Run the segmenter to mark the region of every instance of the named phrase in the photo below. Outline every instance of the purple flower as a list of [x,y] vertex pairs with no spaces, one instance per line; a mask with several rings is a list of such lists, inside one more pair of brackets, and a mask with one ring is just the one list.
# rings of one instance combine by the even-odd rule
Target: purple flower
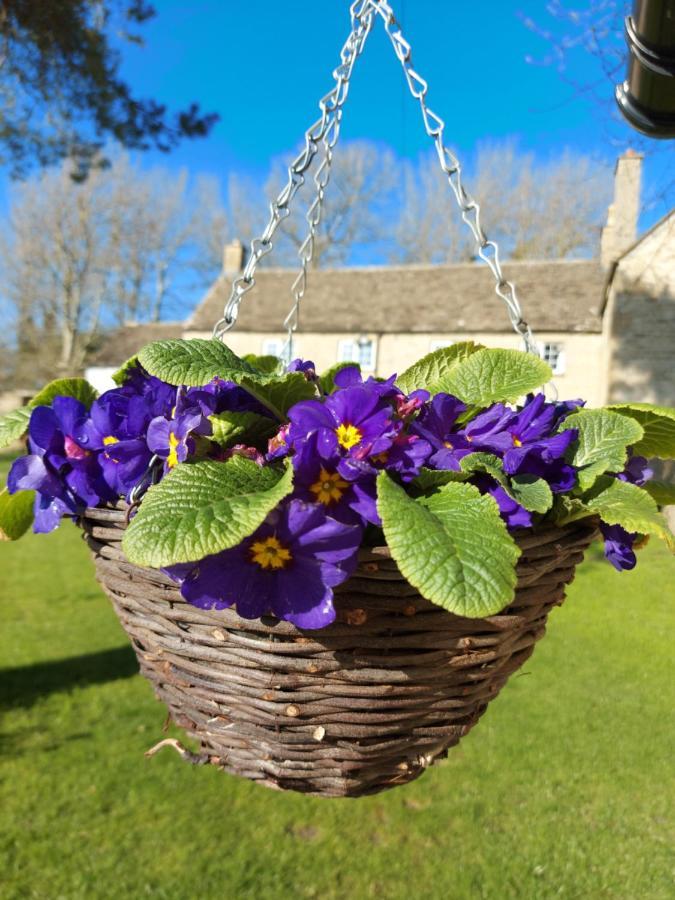
[[152,455],[146,441],[146,434],[151,415],[142,396],[126,394],[122,389],[115,389],[105,393],[93,403],[89,418],[80,433],[81,444],[91,450],[98,451],[98,458],[105,480],[117,496],[127,496],[148,468]]
[[353,366],[346,366],[338,371],[335,375],[333,380],[338,388],[342,389],[359,386],[363,386],[377,394],[383,398],[392,399],[398,396],[403,396],[402,392],[395,386],[396,374],[392,375],[389,379],[383,380],[376,379],[374,376],[370,376],[364,381],[359,367],[355,365]]
[[317,434],[317,450],[320,456],[327,459],[337,454],[357,460],[363,460],[389,449],[400,423],[394,423],[391,406],[383,400],[379,389],[363,384],[339,390],[322,400],[301,401],[292,407],[288,414],[291,425],[289,433],[289,443],[297,452],[312,435]]
[[206,435],[211,434],[211,424],[198,407],[189,407],[186,411],[169,420],[160,416],[150,422],[147,433],[147,443],[150,450],[155,454],[165,460],[165,472],[169,471],[179,463],[183,462],[195,452],[196,445],[193,434]]
[[177,388],[162,381],[158,378],[147,374],[141,366],[137,365],[128,371],[125,382],[117,391],[128,397],[138,397],[142,399],[147,412],[148,420],[160,415],[169,416],[176,402]]
[[532,517],[530,512],[516,502],[495,479],[486,475],[477,475],[471,481],[478,487],[482,494],[489,494],[497,503],[502,518],[509,529],[532,527]]
[[309,360],[303,360],[298,358],[291,361],[287,367],[287,372],[302,372],[308,381],[316,381],[316,368],[314,362]]
[[198,406],[202,412],[206,416],[223,412],[254,412],[260,415],[271,416],[270,411],[263,406],[242,388],[232,382],[219,378],[215,378],[204,387],[179,388],[175,411],[179,414],[189,407]]
[[647,459],[642,456],[631,456],[622,472],[616,475],[617,479],[631,483],[638,486],[642,486],[653,477],[654,471],[649,465]]
[[451,432],[458,418],[466,409],[466,405],[456,398],[446,393],[436,394],[429,404],[423,407],[411,427],[411,431],[426,441],[433,450],[428,462],[431,467],[439,469],[450,469],[456,471],[460,469],[459,459],[473,450],[470,442],[465,435]]
[[22,490],[36,490],[34,531],[44,533],[55,530],[63,515],[75,515],[82,512],[86,506],[94,506],[113,499],[113,494],[103,477],[97,458],[82,442],[81,437],[87,415],[84,405],[72,397],[55,397],[51,407],[39,406],[32,411],[28,432],[29,454],[16,460],[10,470],[7,483],[10,494]]
[[632,547],[637,535],[634,533],[629,533],[619,525],[610,525],[600,522],[600,529],[604,538],[604,554],[607,560],[619,571],[633,569],[636,564],[636,557]]
[[234,548],[206,558],[189,570],[183,564],[166,570],[170,576],[181,582],[181,594],[190,603],[204,609],[222,609],[236,604],[238,615],[253,620],[269,613],[307,629],[321,628],[334,621],[333,588],[348,578],[355,567],[362,532],[360,528],[339,523],[326,516],[321,506],[292,500],[273,512],[255,534]]
[[293,456],[295,495],[301,499],[321,505],[327,515],[339,521],[350,524],[370,522],[377,525],[381,524],[376,505],[376,474],[369,465],[356,463],[356,468],[351,470],[352,478],[345,478],[338,468],[341,462],[340,456],[336,454],[328,458],[321,457],[317,451],[318,436],[315,432]]

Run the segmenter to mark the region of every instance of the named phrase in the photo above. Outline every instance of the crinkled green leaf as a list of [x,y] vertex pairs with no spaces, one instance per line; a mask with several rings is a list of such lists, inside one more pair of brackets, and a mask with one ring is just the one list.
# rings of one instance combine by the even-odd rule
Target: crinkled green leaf
[[627,458],[627,448],[640,440],[643,433],[642,427],[631,418],[609,410],[601,409],[583,409],[565,418],[561,430],[577,429],[579,433],[578,438],[571,447],[568,456],[569,461],[580,470],[578,474],[579,487],[583,490],[590,488],[598,476],[606,472],[619,472],[624,468]]
[[138,366],[138,355],[136,354],[125,361],[116,372],[113,373],[112,378],[113,381],[116,385],[121,386],[126,382],[129,372],[133,369]]
[[234,380],[234,376],[246,372],[250,373],[254,371],[252,366],[238,357],[222,341],[211,339],[168,339],[150,343],[143,348],[138,355],[138,359],[147,372],[172,385],[203,386],[218,376],[227,380]]
[[665,540],[672,546],[673,537],[663,516],[659,512],[655,501],[646,490],[634,484],[601,475],[592,489],[583,499],[588,508],[599,515],[602,520],[610,525],[619,525],[629,532],[636,532],[640,534],[653,534]]
[[460,460],[460,464],[462,471],[469,474],[480,473],[484,473],[489,475],[496,479],[502,486],[507,486],[507,477],[503,471],[502,461],[495,455],[485,452],[475,452],[467,455]]
[[243,361],[249,364],[256,371],[262,374],[276,374],[280,372],[282,364],[281,360],[277,357],[273,355],[265,355],[247,354],[242,357]]
[[644,433],[642,439],[633,447],[634,453],[650,457],[655,457],[667,459],[675,458],[675,409],[669,407],[657,406],[645,403],[622,403],[611,404],[610,408],[637,421],[642,427]]
[[429,497],[414,500],[385,473],[378,475],[378,509],[382,518],[384,533],[391,552],[405,578],[429,600],[456,614],[469,617],[481,617],[497,613],[512,601],[516,582],[515,565],[521,551],[510,536],[493,499],[483,495],[471,484],[449,483]]
[[422,467],[420,473],[411,483],[414,488],[423,493],[428,493],[436,490],[446,484],[453,482],[462,482],[468,480],[469,474],[450,470],[436,470]]
[[308,381],[302,372],[292,372],[277,376],[261,376],[245,374],[239,374],[233,379],[281,421],[286,420],[286,415],[291,406],[302,400],[317,398],[317,390],[314,384]]
[[176,467],[160,482],[149,489],[124,536],[123,549],[130,560],[137,564],[159,567],[181,562],[195,561],[236,545],[256,530],[268,514],[292,489],[292,467],[280,471],[269,466],[261,467],[254,462],[240,456],[235,456],[224,462],[208,460],[193,463],[187,462]]
[[675,484],[656,480],[651,480],[645,483],[644,488],[659,506],[675,505]]
[[551,513],[550,518],[555,524],[562,525],[595,515],[594,511],[590,509],[582,500],[566,495],[559,494],[555,496],[554,505]]
[[359,364],[354,362],[339,362],[327,369],[323,374],[319,376],[319,386],[322,394],[331,394],[336,389],[335,376],[341,371],[346,368],[355,368],[360,370]]
[[509,492],[518,503],[529,511],[542,514],[547,512],[553,504],[553,494],[549,485],[544,479],[533,475],[524,474],[511,476],[510,481]]
[[535,355],[516,350],[492,349],[485,348],[473,353],[450,370],[439,389],[455,395],[465,402],[477,406],[484,407],[494,402],[501,401],[511,402],[530,392],[534,391],[551,379],[552,373],[549,365]]
[[35,496],[35,491],[20,491],[10,496],[6,487],[0,494],[0,541],[11,541],[18,540],[30,528],[34,517],[33,508]]
[[20,408],[0,417],[0,450],[22,437],[27,430],[32,410],[31,406],[26,406]]
[[279,427],[278,423],[268,417],[251,412],[223,412],[209,417],[213,431],[209,439],[225,448],[242,443],[251,446],[255,446],[271,437]]
[[501,460],[493,454],[482,452],[475,452],[463,457],[460,463],[462,470],[467,473],[484,473],[489,475],[497,481],[511,497],[528,511],[544,513],[552,507],[553,497],[550,487],[545,480],[533,475],[521,475],[509,476],[504,472]]
[[432,395],[444,391],[449,391],[447,384],[448,375],[458,364],[482,348],[483,346],[472,341],[454,343],[447,347],[441,348],[425,356],[406,370],[398,377],[396,382],[399,388],[405,393],[409,393],[416,389],[424,389],[429,391]]
[[28,405],[32,407],[40,405],[50,405],[56,396],[72,397],[76,399],[89,409],[98,396],[98,392],[83,378],[66,378],[53,381],[48,384],[32,398]]

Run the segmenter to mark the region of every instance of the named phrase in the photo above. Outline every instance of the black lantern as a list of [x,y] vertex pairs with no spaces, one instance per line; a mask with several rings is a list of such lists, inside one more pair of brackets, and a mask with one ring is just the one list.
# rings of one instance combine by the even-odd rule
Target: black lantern
[[629,56],[627,80],[616,88],[616,99],[625,118],[635,129],[651,137],[660,138],[675,138],[675,0],[635,0],[632,16],[626,18],[625,27]]

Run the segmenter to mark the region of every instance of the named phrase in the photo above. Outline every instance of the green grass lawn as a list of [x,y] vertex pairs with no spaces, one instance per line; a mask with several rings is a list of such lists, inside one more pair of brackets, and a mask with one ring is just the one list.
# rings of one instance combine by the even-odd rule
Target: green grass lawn
[[565,607],[553,613],[548,635],[522,673],[514,677],[475,729],[450,756],[415,783],[369,799],[331,801],[273,792],[213,770],[192,768],[168,751],[148,761],[142,754],[160,738],[165,713],[136,671],[135,659],[105,597],[95,583],[88,552],[75,527],[67,523],[56,533],[0,547],[0,711],[0,898],[172,898],[190,900],[213,898],[513,898],[673,898],[672,711],[675,691],[671,671],[675,564],[662,547],[648,546],[635,573],[617,574],[593,551],[578,576]]

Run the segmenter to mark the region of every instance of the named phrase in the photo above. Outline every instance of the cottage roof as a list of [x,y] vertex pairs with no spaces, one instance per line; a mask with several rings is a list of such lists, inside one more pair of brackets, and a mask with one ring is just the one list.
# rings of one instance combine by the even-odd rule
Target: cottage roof
[[[309,276],[307,293],[303,301],[300,332],[442,333],[447,332],[509,332],[510,324],[500,301],[494,293],[492,275],[484,263],[447,265],[417,265],[313,270]],[[599,332],[602,326],[601,308],[605,274],[598,261],[576,260],[510,262],[504,266],[506,276],[516,284],[525,317],[536,331]],[[278,332],[291,304],[290,289],[296,273],[293,269],[260,269],[256,276],[256,287],[243,299],[237,326],[237,331]],[[219,318],[230,291],[231,279],[221,275],[184,326],[187,331],[208,332]]]

